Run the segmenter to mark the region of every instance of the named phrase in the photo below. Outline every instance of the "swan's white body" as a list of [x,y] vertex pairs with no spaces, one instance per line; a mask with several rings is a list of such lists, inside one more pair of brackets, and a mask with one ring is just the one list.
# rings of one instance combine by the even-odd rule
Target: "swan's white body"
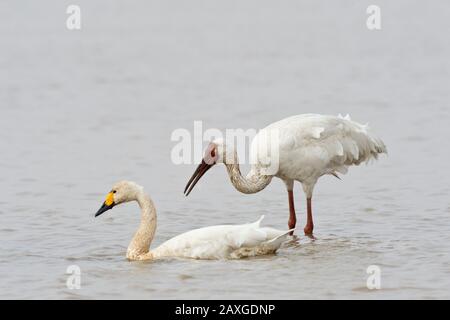
[[[320,115],[316,114],[303,114],[290,117],[271,124],[259,132],[252,141],[250,153],[250,160],[253,165],[249,175],[257,172],[264,163],[268,163],[265,157],[270,154],[274,147],[279,151],[279,169],[271,174],[282,179],[291,191],[293,181],[301,182],[307,197],[311,197],[316,183],[319,177],[328,174],[346,173],[349,165],[358,165],[363,162],[377,158],[379,153],[386,153],[386,147],[381,140],[370,134],[368,126],[350,120],[350,117]],[[278,135],[278,145],[272,145],[268,139],[274,135]]]
[[220,225],[207,227],[193,230],[179,235],[165,242],[155,249],[151,251],[154,258],[173,257],[179,257],[199,259],[222,259],[239,258],[274,253],[286,239],[289,231],[282,231],[271,228],[259,226],[264,217],[262,216],[259,220],[253,223],[238,225]]
[[150,197],[144,193],[143,188],[133,182],[123,181],[116,184],[108,195],[103,205],[96,214],[97,216],[121,203],[133,201],[137,201],[141,209],[141,223],[128,247],[126,256],[130,260],[149,260],[174,257],[200,259],[233,259],[274,253],[286,239],[290,231],[282,231],[271,228],[260,226],[263,216],[257,221],[253,223],[238,225],[220,225],[197,229],[181,234],[163,243],[151,251],[150,246],[156,231],[156,210]]

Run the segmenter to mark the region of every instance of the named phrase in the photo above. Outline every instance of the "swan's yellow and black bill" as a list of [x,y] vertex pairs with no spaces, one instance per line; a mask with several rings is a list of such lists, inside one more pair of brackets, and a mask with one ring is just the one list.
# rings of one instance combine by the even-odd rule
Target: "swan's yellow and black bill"
[[209,164],[202,160],[202,161],[199,165],[190,179],[187,184],[184,191],[185,196],[188,196],[194,187],[200,179],[213,165],[214,164]]
[[95,215],[95,217],[96,217],[107,211],[111,209],[115,206],[114,200],[114,196],[113,192],[109,192],[106,198],[106,199],[100,208]]

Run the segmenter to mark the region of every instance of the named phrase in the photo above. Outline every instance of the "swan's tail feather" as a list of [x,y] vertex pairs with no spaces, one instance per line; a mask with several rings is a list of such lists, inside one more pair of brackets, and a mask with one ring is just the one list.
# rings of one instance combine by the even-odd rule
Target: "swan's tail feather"
[[294,228],[283,233],[272,239],[267,241],[266,244],[273,248],[275,250],[279,248],[283,242],[285,242],[290,233],[294,231],[296,229]]
[[265,215],[261,215],[261,216],[256,222],[250,223],[250,225],[254,225],[255,228],[260,228],[261,223],[265,217]]
[[265,217],[265,215],[261,215],[261,216],[257,222],[259,225]]
[[[279,231],[278,229],[278,235],[269,240],[262,242],[258,243],[254,243],[250,246],[246,246],[241,243],[239,245],[235,250],[230,253],[230,259],[237,259],[245,257],[251,257],[260,255],[274,254],[278,250],[281,245],[286,239],[290,232],[295,231],[295,228],[285,232]],[[259,234],[267,236],[266,232],[268,231],[259,230]],[[270,232],[277,232],[275,229],[267,228],[272,230]]]
[[286,238],[291,232],[295,231],[296,228],[293,228],[276,237],[268,241],[268,242],[272,242],[280,239],[281,238]]

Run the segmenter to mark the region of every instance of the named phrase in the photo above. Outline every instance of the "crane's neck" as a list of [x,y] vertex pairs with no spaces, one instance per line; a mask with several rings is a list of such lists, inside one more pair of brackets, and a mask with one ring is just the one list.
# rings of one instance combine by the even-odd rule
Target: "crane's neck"
[[127,255],[126,255],[129,260],[142,260],[151,259],[152,255],[149,250],[150,246],[155,234],[157,223],[156,210],[152,201],[151,198],[142,191],[137,194],[136,200],[140,206],[141,212],[141,221],[139,227],[129,245],[127,251]]
[[248,194],[256,193],[262,190],[271,182],[272,176],[268,175],[263,175],[259,166],[255,165],[247,175],[246,177],[242,176],[240,169],[239,163],[237,160],[237,156],[235,156],[235,160],[232,164],[226,163],[227,172],[234,187],[239,191],[243,193]]

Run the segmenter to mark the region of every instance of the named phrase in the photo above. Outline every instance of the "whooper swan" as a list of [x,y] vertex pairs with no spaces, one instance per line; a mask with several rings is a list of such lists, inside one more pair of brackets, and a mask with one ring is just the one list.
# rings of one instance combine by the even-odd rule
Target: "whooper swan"
[[155,235],[157,220],[155,207],[151,199],[144,191],[142,187],[133,182],[123,181],[115,184],[101,207],[95,215],[96,217],[117,205],[126,202],[137,201],[141,209],[141,220],[140,225],[128,247],[126,257],[130,260],[149,260],[173,257],[200,259],[234,259],[260,255],[273,254],[287,238],[290,231],[281,231],[267,227],[259,227],[264,215],[257,222],[239,225],[218,225],[193,230],[179,235],[165,242],[155,249],[150,250],[150,245]]

